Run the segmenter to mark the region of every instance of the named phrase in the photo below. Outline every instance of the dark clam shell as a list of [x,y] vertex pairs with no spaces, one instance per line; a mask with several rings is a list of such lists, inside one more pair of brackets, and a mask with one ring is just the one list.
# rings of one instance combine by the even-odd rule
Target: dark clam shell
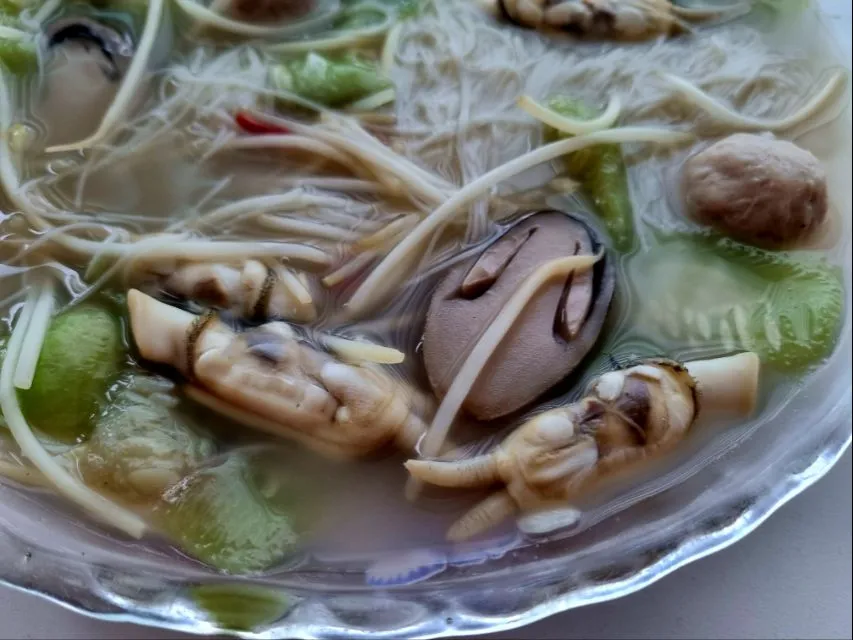
[[[429,306],[423,340],[424,360],[430,383],[438,397],[443,396],[474,345],[522,282],[544,263],[563,256],[594,253],[603,249],[601,239],[595,231],[577,217],[551,210],[536,213],[517,223],[476,257],[452,269],[438,285]],[[462,407],[482,421],[510,414],[530,403],[572,372],[595,344],[602,329],[615,287],[615,270],[607,254],[593,268],[592,277],[578,278],[582,291],[572,290],[571,280],[551,283],[543,287],[529,303],[492,356],[471,390]],[[567,330],[567,315],[583,314],[572,331]]]
[[111,81],[116,82],[121,78],[131,60],[133,53],[133,42],[129,37],[104,24],[87,17],[76,16],[61,19],[54,22],[48,26],[45,32],[48,48],[53,49],[72,43],[77,43],[91,46],[104,60],[102,67],[104,73]]

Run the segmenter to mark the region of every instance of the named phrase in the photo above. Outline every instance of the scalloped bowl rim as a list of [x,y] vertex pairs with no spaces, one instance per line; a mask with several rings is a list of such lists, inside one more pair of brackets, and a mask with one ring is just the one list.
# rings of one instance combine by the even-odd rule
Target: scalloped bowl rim
[[[755,530],[775,512],[826,475],[851,446],[852,431],[835,438],[806,469],[787,478],[787,482],[767,493],[738,514],[733,523],[714,532],[685,539],[672,551],[627,578],[561,594],[544,603],[530,608],[508,620],[497,622],[493,619],[481,619],[478,623],[461,628],[448,625],[441,629],[412,634],[407,637],[440,638],[454,636],[466,636],[512,630],[579,607],[606,602],[630,595],[651,585],[682,567],[729,547]],[[242,638],[260,638],[268,635],[249,632],[238,632],[219,628],[199,629],[195,620],[191,625],[157,620],[130,612],[114,613],[93,611],[73,604],[36,588],[23,586],[0,577],[0,585],[47,600],[64,608],[92,619],[108,622],[136,624],[145,627],[182,632],[203,636],[226,634]],[[276,627],[277,637],[302,638],[315,638],[323,636],[313,633],[303,633],[308,630],[302,625],[288,625],[285,618],[284,625]],[[357,636],[366,638],[374,636],[361,632]]]

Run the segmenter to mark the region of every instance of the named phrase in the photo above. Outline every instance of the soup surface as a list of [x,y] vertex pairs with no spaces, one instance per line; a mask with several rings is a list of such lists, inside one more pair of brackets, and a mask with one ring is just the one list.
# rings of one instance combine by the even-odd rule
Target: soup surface
[[70,517],[230,574],[276,572],[307,562],[330,568],[357,561],[370,585],[399,585],[426,579],[450,564],[481,562],[517,547],[582,531],[610,514],[669,486],[749,437],[835,349],[849,295],[839,266],[851,225],[841,180],[849,157],[848,71],[829,53],[806,3],[759,1],[686,8],[668,1],[500,0],[496,6],[453,0],[109,0],[84,2],[0,1],[0,359],[0,481],[63,499]]

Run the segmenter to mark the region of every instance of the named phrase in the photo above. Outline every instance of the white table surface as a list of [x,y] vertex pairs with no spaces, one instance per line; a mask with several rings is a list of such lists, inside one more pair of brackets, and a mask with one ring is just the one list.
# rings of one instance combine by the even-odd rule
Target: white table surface
[[[759,529],[733,547],[681,569],[647,589],[623,599],[558,615],[522,629],[493,636],[497,638],[537,639],[654,638],[720,638],[755,639],[798,638],[845,639],[853,637],[853,555],[850,542],[853,535],[852,457],[850,451],[823,480],[777,512]],[[191,636],[89,619],[31,595],[0,587],[0,638],[65,639],[177,639]],[[822,0],[822,4],[840,29],[849,61],[851,8],[846,0]]]

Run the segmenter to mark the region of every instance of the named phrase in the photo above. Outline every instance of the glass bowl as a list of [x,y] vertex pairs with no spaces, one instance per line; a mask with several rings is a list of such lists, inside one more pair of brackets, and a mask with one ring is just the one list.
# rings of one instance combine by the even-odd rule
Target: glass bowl
[[[519,547],[494,547],[487,553],[449,554],[423,549],[431,577],[414,584],[382,589],[370,585],[358,561],[340,563],[335,571],[308,564],[283,572],[247,578],[225,577],[164,549],[119,539],[70,516],[62,502],[0,483],[0,581],[101,619],[130,622],[200,634],[232,633],[249,638],[444,637],[511,629],[572,608],[617,598],[641,589],[686,564],[720,550],[746,536],[784,504],[822,477],[851,443],[851,194],[849,188],[852,112],[848,107],[833,126],[810,134],[809,146],[835,150],[837,161],[829,176],[833,201],[843,216],[843,237],[834,250],[834,259],[843,265],[847,296],[842,336],[832,357],[792,392],[789,386],[773,392],[759,424],[733,430],[702,455],[704,465],[686,464],[665,474],[653,496],[598,513],[592,526],[555,540]],[[830,42],[823,41],[827,55],[840,58]],[[850,19],[843,26],[849,39]],[[827,0],[830,9],[841,5]],[[820,21],[814,13],[806,19]]]

